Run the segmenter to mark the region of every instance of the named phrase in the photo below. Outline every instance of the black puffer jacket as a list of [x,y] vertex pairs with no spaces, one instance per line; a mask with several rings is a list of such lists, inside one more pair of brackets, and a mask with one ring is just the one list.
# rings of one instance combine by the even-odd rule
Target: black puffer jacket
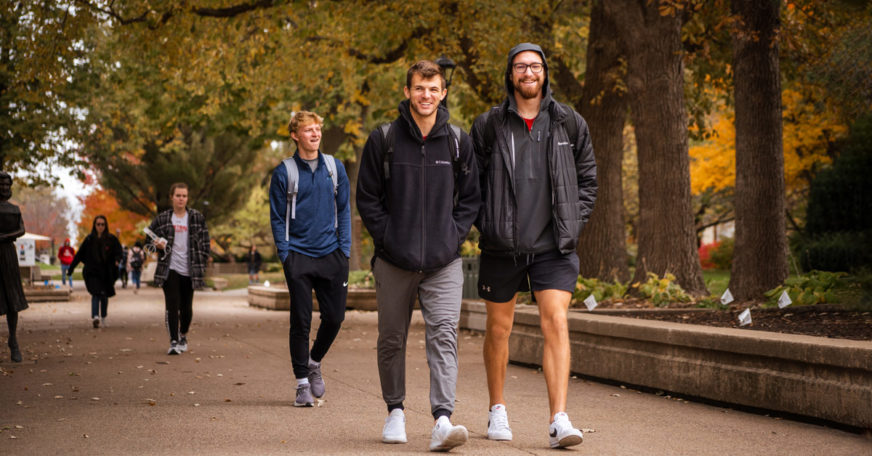
[[[501,255],[522,255],[536,252],[524,251],[518,241],[524,233],[518,233],[518,218],[530,215],[517,213],[518,199],[526,196],[516,194],[512,153],[508,139],[511,135],[510,116],[516,125],[524,125],[512,107],[513,88],[511,80],[511,62],[518,53],[529,50],[539,52],[545,62],[545,55],[537,45],[519,45],[509,54],[506,75],[507,100],[475,119],[471,133],[475,148],[480,180],[482,206],[476,224],[481,234],[479,246],[485,252]],[[583,118],[571,108],[552,99],[546,75],[542,111],[547,110],[550,120],[547,155],[551,193],[551,216],[557,250],[565,254],[575,251],[579,236],[593,209],[597,191],[596,165],[588,127]],[[568,132],[574,129],[575,137],[570,139]]]
[[380,129],[373,131],[364,147],[359,173],[356,199],[359,213],[375,244],[375,256],[405,270],[427,272],[437,270],[459,257],[459,250],[478,213],[480,202],[477,174],[472,142],[469,136],[462,132],[459,139],[460,159],[468,171],[461,174],[458,183],[458,202],[454,204],[454,170],[451,157],[456,147],[449,131],[447,108],[439,106],[436,123],[425,140],[409,112],[409,103],[406,99],[399,106],[400,115],[392,124],[390,134],[394,135],[393,155],[390,165],[390,179],[385,183],[383,164],[385,146]]

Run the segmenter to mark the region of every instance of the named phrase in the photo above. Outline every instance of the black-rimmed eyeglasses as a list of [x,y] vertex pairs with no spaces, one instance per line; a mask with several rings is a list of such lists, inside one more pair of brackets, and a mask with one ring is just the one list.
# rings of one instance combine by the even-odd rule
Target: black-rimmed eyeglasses
[[534,63],[530,64],[522,63],[517,63],[512,65],[514,73],[522,74],[526,72],[528,67],[533,73],[539,73],[543,71],[544,65],[541,63]]

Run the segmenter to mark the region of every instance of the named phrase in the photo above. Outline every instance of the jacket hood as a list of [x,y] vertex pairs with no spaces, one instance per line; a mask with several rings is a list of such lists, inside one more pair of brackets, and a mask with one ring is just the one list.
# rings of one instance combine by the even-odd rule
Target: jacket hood
[[517,45],[510,50],[508,55],[505,76],[505,85],[508,95],[514,95],[514,87],[512,81],[512,72],[513,74],[512,64],[513,60],[519,53],[527,51],[533,51],[539,53],[545,66],[545,79],[542,90],[543,90],[543,96],[549,94],[550,88],[548,71],[548,66],[545,54],[541,47],[535,44],[529,43],[522,43]]
[[[408,130],[416,139],[423,141],[423,136],[414,119],[411,113],[410,100],[406,99],[401,101],[398,107],[400,117],[406,122]],[[444,130],[444,126],[448,123],[450,117],[448,109],[440,103],[437,109],[437,114],[436,121],[428,137],[437,137],[441,135]]]

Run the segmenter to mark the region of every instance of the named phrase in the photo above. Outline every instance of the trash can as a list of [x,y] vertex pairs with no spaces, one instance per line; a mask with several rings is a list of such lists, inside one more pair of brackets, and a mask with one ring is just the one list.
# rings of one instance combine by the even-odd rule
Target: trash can
[[463,281],[462,299],[479,299],[477,291],[479,272],[479,256],[474,257],[462,257]]

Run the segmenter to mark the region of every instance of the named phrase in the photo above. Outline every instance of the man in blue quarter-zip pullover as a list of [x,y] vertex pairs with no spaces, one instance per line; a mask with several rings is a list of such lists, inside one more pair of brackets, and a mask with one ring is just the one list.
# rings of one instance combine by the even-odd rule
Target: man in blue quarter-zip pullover
[[[269,192],[271,226],[278,254],[283,266],[291,301],[289,343],[293,370],[296,380],[296,395],[294,406],[309,407],[314,405],[314,397],[322,397],[326,391],[321,372],[321,362],[338,333],[345,316],[351,236],[350,222],[349,183],[344,167],[340,161],[319,151],[323,119],[313,112],[301,111],[294,114],[287,128],[297,147],[297,153],[286,159],[273,170]],[[310,353],[309,338],[313,307],[312,296],[313,288],[318,300],[321,322]]]

